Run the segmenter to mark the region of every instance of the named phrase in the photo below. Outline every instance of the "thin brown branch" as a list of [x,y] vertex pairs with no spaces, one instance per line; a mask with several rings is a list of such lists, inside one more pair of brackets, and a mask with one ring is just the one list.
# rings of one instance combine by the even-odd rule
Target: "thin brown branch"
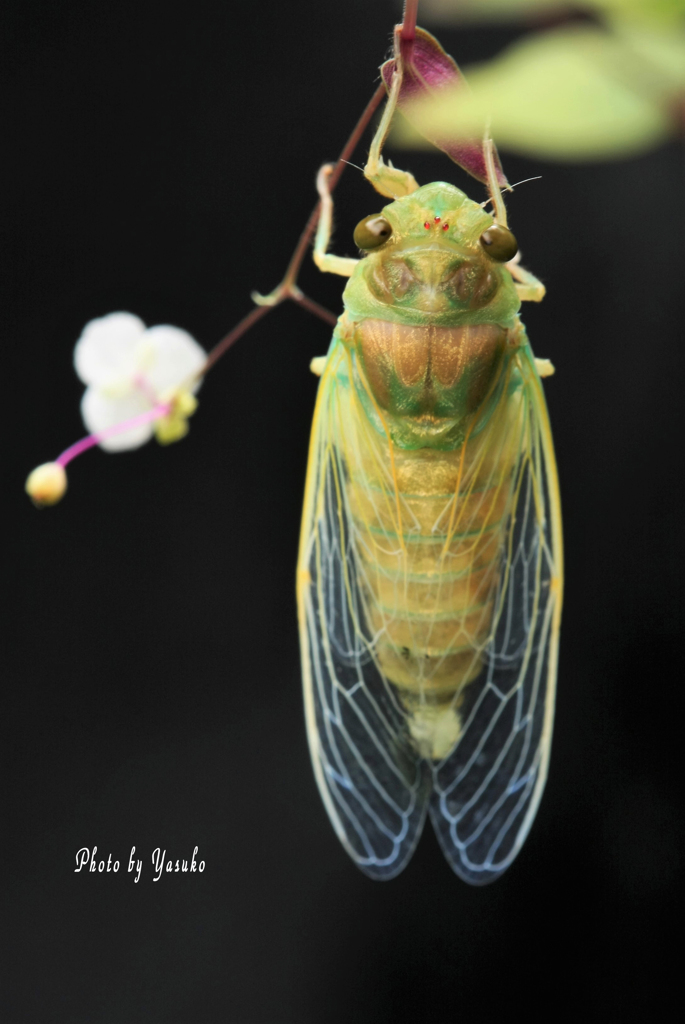
[[[385,86],[381,83],[371,98],[348,139],[339,156],[329,180],[329,193],[333,191],[347,165],[347,161],[356,148],[364,132],[380,103],[386,94]],[[317,203],[310,215],[286,270],[282,284],[287,287],[295,282],[301,265],[317,226],[321,203]]]
[[272,307],[268,306],[256,306],[219,342],[212,348],[201,372],[198,376],[202,376],[224,355],[226,351],[258,321],[269,312]]
[[[303,260],[317,226],[320,205],[318,202],[310,215],[289,262],[282,283],[271,294],[270,301],[251,310],[209,353],[201,375],[205,374],[224,354],[239,339],[259,320],[277,305],[286,299],[291,299],[313,314],[333,325],[337,322],[337,317],[323,306],[303,295],[296,285],[296,280]],[[329,180],[329,190],[333,190],[378,106],[386,94],[384,85],[381,83],[371,98],[341,152]]]
[[417,20],[418,0],[405,0],[402,24],[400,34],[401,41],[413,42],[415,38],[415,32]]
[[300,292],[297,296],[291,296],[292,300],[316,316],[333,326],[337,323],[338,317],[332,312],[318,303]]
[[396,27],[394,39],[395,45],[395,55],[398,71],[405,67],[413,66],[413,51],[416,38],[416,25],[418,5],[418,0],[405,0],[402,25]]

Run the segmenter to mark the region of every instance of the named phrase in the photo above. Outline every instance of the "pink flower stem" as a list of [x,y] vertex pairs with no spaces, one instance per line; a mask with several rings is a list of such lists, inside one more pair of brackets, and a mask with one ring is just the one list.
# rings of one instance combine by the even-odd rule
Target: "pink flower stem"
[[100,443],[101,441],[135,427],[155,420],[169,413],[171,408],[169,403],[159,403],[151,409],[136,416],[81,439],[61,453],[55,461],[64,468],[75,458],[90,448]]

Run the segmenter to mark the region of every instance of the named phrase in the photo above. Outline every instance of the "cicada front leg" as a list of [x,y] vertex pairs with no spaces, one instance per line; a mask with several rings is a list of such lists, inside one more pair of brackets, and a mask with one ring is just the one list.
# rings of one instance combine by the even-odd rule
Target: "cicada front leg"
[[332,164],[326,164],[319,170],[316,183],[321,205],[316,234],[313,255],[314,261],[321,272],[333,273],[346,277],[350,277],[359,261],[352,258],[340,257],[327,251],[330,242],[332,227],[333,201],[328,185],[328,180],[334,169]]
[[410,194],[417,190],[419,186],[412,174],[393,167],[390,162],[386,165],[381,155],[381,151],[396,111],[402,82],[402,67],[400,63],[394,76],[389,96],[380,122],[371,144],[368,159],[363,172],[366,178],[380,194],[393,199],[397,199]]

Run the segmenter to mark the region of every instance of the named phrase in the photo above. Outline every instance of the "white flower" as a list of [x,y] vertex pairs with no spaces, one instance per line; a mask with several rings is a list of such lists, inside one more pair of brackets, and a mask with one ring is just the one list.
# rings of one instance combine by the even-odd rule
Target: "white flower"
[[206,362],[206,352],[187,332],[172,326],[162,325],[146,329],[145,324],[133,314],[119,312],[89,321],[75,347],[74,363],[77,374],[87,386],[81,405],[82,416],[89,433],[99,434],[115,425],[149,412],[163,402],[171,406],[171,414],[155,421],[139,423],[99,440],[100,447],[109,451],[119,451],[139,447],[150,439],[155,431],[161,441],[177,440],[188,430],[184,419],[194,411],[195,401],[190,396],[201,386],[197,376]]

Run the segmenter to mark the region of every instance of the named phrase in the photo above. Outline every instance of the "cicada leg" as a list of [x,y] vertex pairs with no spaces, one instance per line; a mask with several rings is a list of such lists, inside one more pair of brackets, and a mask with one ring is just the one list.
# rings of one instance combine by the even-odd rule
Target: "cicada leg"
[[364,168],[364,175],[378,192],[385,196],[396,199],[416,191],[419,186],[412,174],[393,167],[391,163],[385,164],[381,155],[381,150],[391,125],[397,106],[402,80],[401,63],[393,78],[391,89],[380,123],[372,141],[367,162]]
[[507,264],[507,268],[516,282],[515,287],[519,298],[523,301],[529,301],[540,302],[544,297],[546,290],[542,282],[518,263],[512,261]]
[[321,205],[316,234],[313,255],[314,262],[321,271],[333,273],[346,277],[350,277],[359,261],[352,258],[340,257],[326,251],[330,242],[332,227],[333,202],[328,185],[328,179],[333,171],[333,164],[326,164],[319,170],[316,183]]
[[[507,222],[506,208],[498,180],[495,162],[495,156],[494,143],[487,132],[483,142],[483,151],[487,172],[487,184],[494,210],[494,216],[497,224],[506,228]],[[535,276],[520,265],[518,253],[514,258],[506,264],[507,268],[516,282],[515,286],[517,294],[522,301],[541,301],[545,294],[545,287]]]
[[555,368],[550,359],[534,357],[534,361],[536,369],[540,378],[544,378],[552,376],[555,372]]

